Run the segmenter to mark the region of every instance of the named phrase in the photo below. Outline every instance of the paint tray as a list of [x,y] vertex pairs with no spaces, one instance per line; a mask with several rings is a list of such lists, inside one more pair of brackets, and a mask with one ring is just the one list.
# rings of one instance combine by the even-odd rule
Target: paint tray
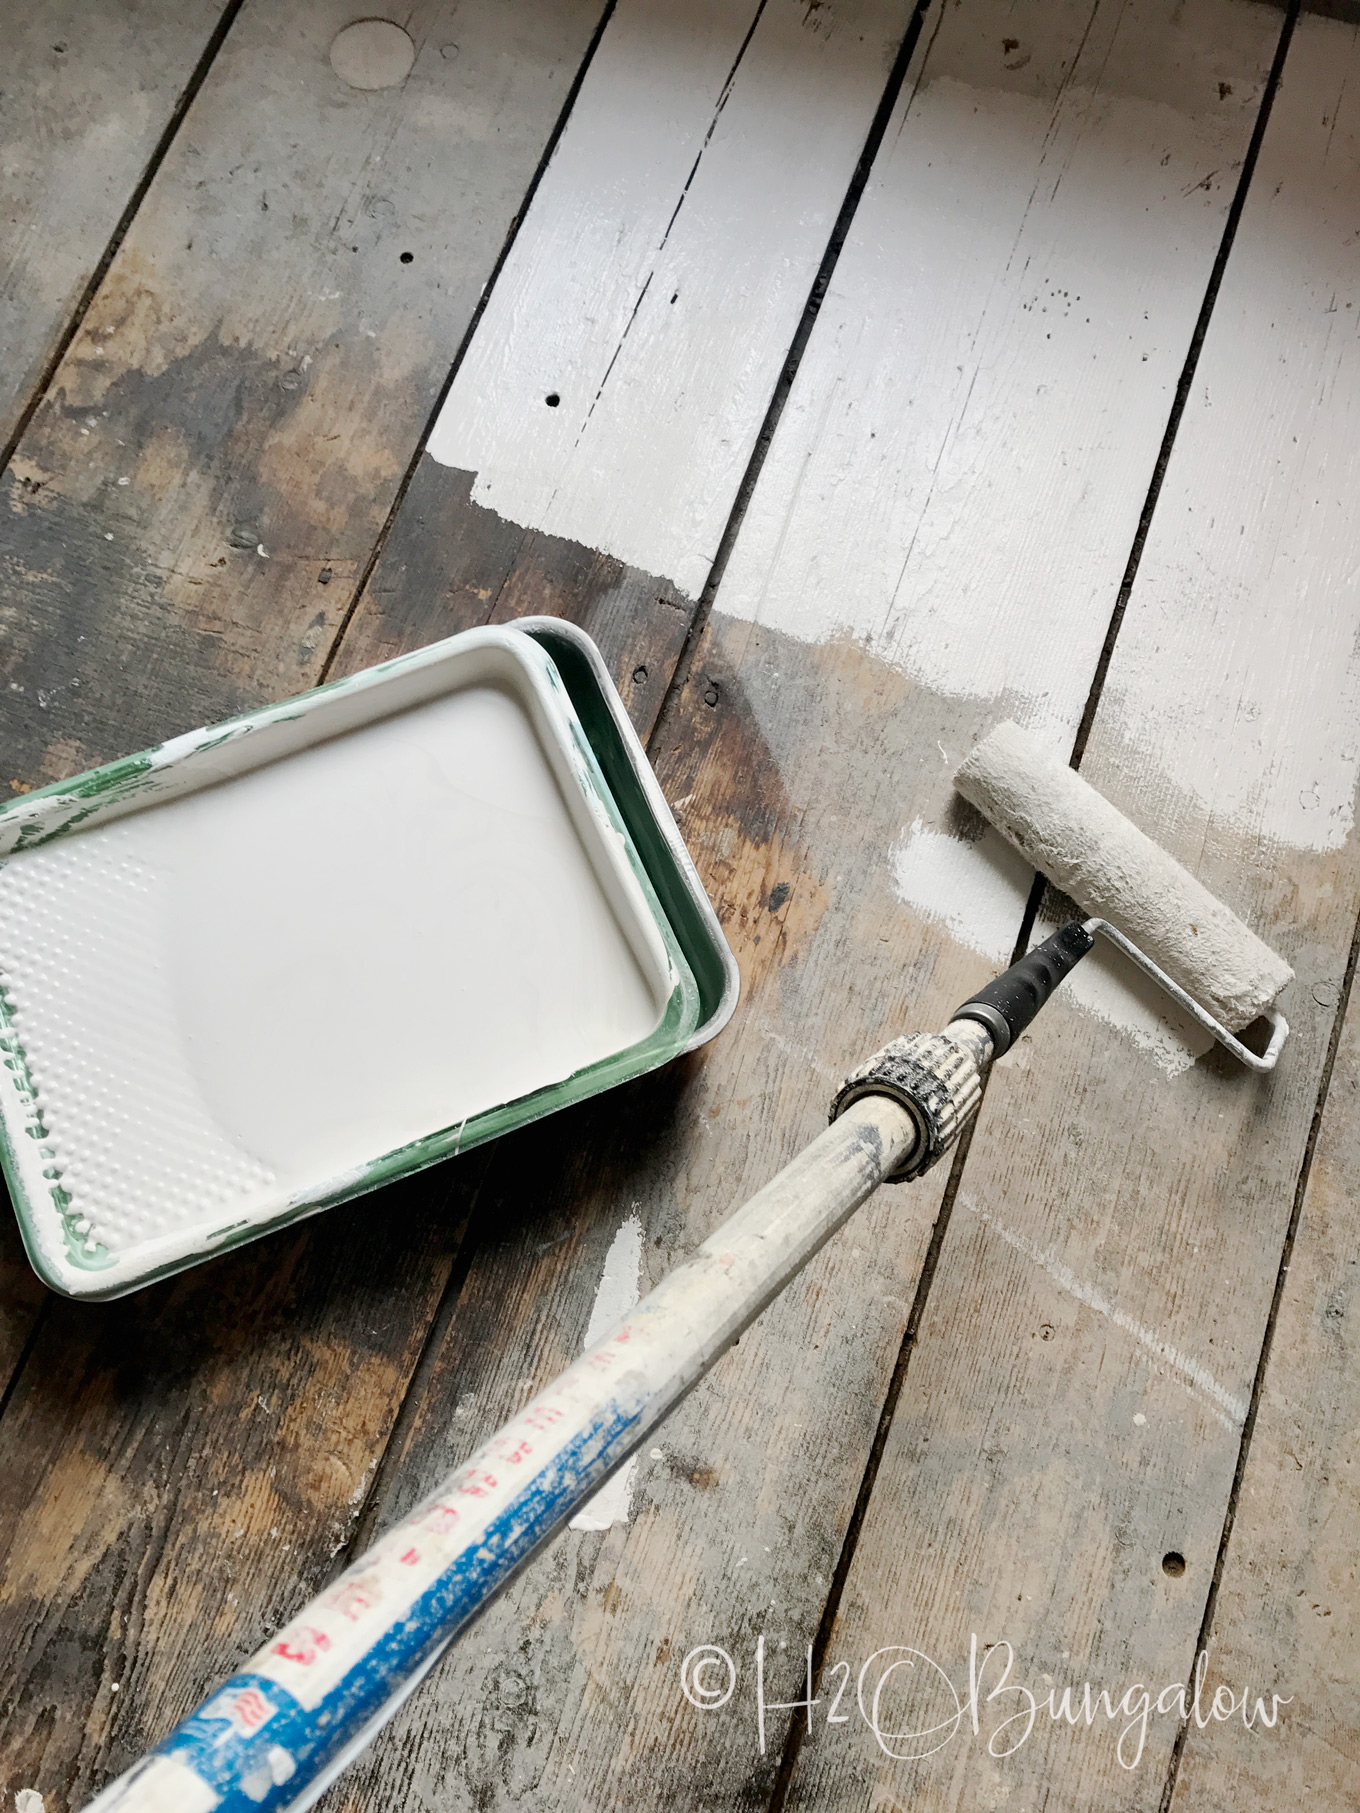
[[31,1262],[48,1284],[74,1298],[109,1298],[471,1147],[660,1065],[718,1032],[736,1003],[736,968],[671,816],[593,643],[568,623],[539,619],[472,631],[279,705],[200,731],[12,802],[0,813],[0,1153]]

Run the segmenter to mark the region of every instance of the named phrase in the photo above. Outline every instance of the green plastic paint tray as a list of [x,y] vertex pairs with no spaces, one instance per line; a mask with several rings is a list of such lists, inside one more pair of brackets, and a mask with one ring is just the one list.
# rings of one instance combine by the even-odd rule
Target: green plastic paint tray
[[469,632],[279,705],[201,730],[0,808],[0,1155],[32,1265],[50,1286],[73,1297],[106,1299],[438,1161],[658,1066],[716,1034],[736,1005],[736,965],[595,645],[569,623],[538,619]]

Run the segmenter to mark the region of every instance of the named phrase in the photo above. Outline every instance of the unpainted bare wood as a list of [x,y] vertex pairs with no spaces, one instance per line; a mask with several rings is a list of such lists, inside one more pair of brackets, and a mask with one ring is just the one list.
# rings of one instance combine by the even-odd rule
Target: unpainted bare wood
[[82,1807],[107,1778],[127,1767],[325,1579],[351,1532],[461,1233],[467,1171],[435,1191],[404,1186],[333,1212],[319,1227],[290,1233],[112,1305],[93,1308],[52,1298],[0,1428],[0,1629],[4,1629],[0,1793],[35,1787],[57,1809]]
[[423,453],[359,606],[327,674],[337,678],[465,629],[542,613],[567,618],[586,630],[607,653],[612,676],[642,737],[651,731],[693,617],[694,605],[671,582],[569,539],[522,527],[471,501],[472,474],[451,470]]
[[1232,1682],[1237,1710],[1220,1701],[1216,1718],[1210,1690],[1190,1726],[1171,1806],[1217,1813],[1248,1806],[1283,1809],[1298,1804],[1341,1813],[1360,1799],[1360,1657],[1355,1640],[1357,1613],[1356,1531],[1360,1526],[1360,1370],[1355,1330],[1360,1309],[1355,1204],[1360,1193],[1360,1014],[1353,996],[1329,1085],[1327,1104],[1294,1242],[1211,1631],[1212,1687]]
[[[1339,577],[1350,558],[1345,503],[1356,481],[1351,424],[1360,376],[1350,318],[1360,307],[1347,236],[1360,126],[1354,95],[1355,31],[1311,17],[1299,23],[1087,747],[1081,771],[1280,948],[1298,972],[1281,1003],[1294,1031],[1276,1073],[1253,1078],[1212,1047],[1175,1074],[1064,991],[993,1077],[830,1644],[829,1661],[857,1668],[886,1643],[915,1645],[967,1690],[971,1638],[993,1649],[975,1736],[969,1717],[924,1761],[908,1744],[819,1728],[803,1748],[789,1805],[869,1807],[900,1796],[925,1809],[1039,1801],[1049,1808],[1158,1808],[1185,1698],[1193,1703],[1196,1651],[1296,1186],[1314,1115],[1360,895],[1353,817],[1357,600]],[[1300,1722],[1251,1737],[1260,1799],[1232,1774],[1233,1739],[1192,1734],[1198,1762],[1186,1804],[1285,1805],[1316,1747],[1307,1727],[1326,1719],[1329,1644],[1299,1616],[1279,1625],[1281,1651],[1210,1648],[1199,1707],[1268,1688],[1291,1666],[1301,1690]],[[884,1732],[922,1730],[954,1711],[941,1678],[901,1670],[880,1702]],[[1305,1574],[1306,1526],[1274,1531]],[[1238,1607],[1250,1591],[1251,1551],[1237,1564],[1229,1550]],[[1002,1721],[1028,1708],[1017,1686],[1038,1698],[1034,1727]],[[1346,1778],[1339,1758],[1320,1773],[1330,1793]],[[1140,1732],[1139,1695],[1154,1703]]]
[[44,782],[316,682],[602,13],[604,0],[422,1],[403,19],[418,54],[403,85],[375,91],[347,87],[330,65],[329,44],[354,11],[337,0],[281,9],[250,0],[237,18],[4,478],[1,626],[7,707],[3,775],[11,785]]
[[79,0],[42,0],[37,4],[6,9],[0,103],[0,445],[8,443],[71,323],[85,291],[226,8],[226,0],[153,0],[141,5],[82,5]]

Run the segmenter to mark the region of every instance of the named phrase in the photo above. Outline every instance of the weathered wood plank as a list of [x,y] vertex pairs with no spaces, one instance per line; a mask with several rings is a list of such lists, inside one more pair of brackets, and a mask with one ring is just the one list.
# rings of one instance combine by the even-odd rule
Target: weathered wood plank
[[5,20],[3,86],[0,90],[0,170],[4,197],[0,215],[0,447],[9,443],[55,354],[107,247],[226,12],[226,0],[149,0],[149,4],[90,7],[77,0],[42,0],[42,4],[10,9]]
[[496,0],[419,0],[404,21],[418,54],[403,86],[373,91],[346,86],[330,66],[328,47],[354,9],[334,0],[281,9],[249,0],[234,24],[4,478],[0,572],[4,580],[5,779],[45,782],[249,704],[295,692],[316,680],[604,9],[602,0],[539,0],[511,8]]
[[[578,1348],[608,1240],[629,1212],[643,1223],[643,1288],[812,1134],[846,1065],[899,1028],[936,1022],[986,974],[988,961],[895,898],[893,848],[913,819],[943,811],[950,770],[936,742],[957,755],[998,709],[987,684],[951,697],[833,631],[873,549],[900,569],[914,537],[898,487],[928,505],[951,428],[970,462],[951,484],[999,492],[1021,449],[1045,449],[1010,505],[1028,540],[1025,576],[1002,591],[984,630],[1073,639],[1060,710],[1080,713],[1113,597],[1166,420],[1278,29],[1278,19],[1229,5],[1146,5],[1111,20],[1089,4],[1034,10],[1024,50],[1006,48],[1015,9],[967,2],[922,52],[822,308],[686,688],[652,740],[652,753],[743,968],[744,1002],[731,1028],[667,1094],[624,1115],[604,1171],[547,1188],[531,1166],[498,1174],[484,1202],[488,1222],[510,1225],[470,1266],[392,1453],[379,1519],[392,1518]],[[756,1753],[751,1672],[756,1633],[766,1631],[776,1698],[790,1699],[847,1527],[944,1182],[938,1175],[911,1192],[884,1192],[722,1364],[640,1461],[631,1523],[568,1534],[452,1653],[333,1798],[333,1805],[475,1806],[751,1805],[768,1797],[789,1714],[770,1711],[768,1754]],[[760,598],[764,573],[823,607],[828,639],[815,645],[725,608],[730,586]],[[725,1644],[746,1671],[726,1712],[702,1716],[682,1699],[678,1667],[692,1646]],[[976,523],[922,537],[903,592],[959,589],[971,575]],[[1030,325],[1053,286],[1100,293],[1099,333],[1061,307]],[[823,485],[816,468],[841,407],[858,460]],[[603,538],[614,519],[573,472],[557,491]],[[964,135],[994,106],[1006,128],[960,173]],[[1091,517],[1078,580],[1054,590],[1082,513]],[[653,543],[605,542],[666,574],[668,524]],[[1000,385],[1010,412],[986,417],[969,415],[970,392]],[[777,553],[801,535],[809,558],[779,569]],[[460,603],[430,601],[429,631]],[[1049,331],[1072,356],[1044,355]],[[901,643],[928,652],[920,626]],[[1019,911],[1002,902],[1011,941]],[[647,402],[664,413],[661,378]]]
[[[1156,1039],[1115,976],[1055,1005],[993,1079],[828,1652],[854,1669],[884,1643],[914,1644],[966,1687],[970,1638],[1014,1647],[1011,1677],[1041,1698],[1034,1730],[1000,1723],[1026,1703],[1008,1691],[926,1761],[893,1760],[859,1721],[848,1733],[818,1729],[802,1753],[790,1806],[868,1807],[891,1795],[928,1808],[1039,1800],[1050,1809],[1160,1806],[1184,1682],[1192,1685],[1196,1648],[1299,1170],[1308,1139],[1360,894],[1354,826],[1358,608],[1347,519],[1359,472],[1351,425],[1360,402],[1359,288],[1349,239],[1360,136],[1355,30],[1310,17],[1298,27],[1082,764],[1083,771],[1284,951],[1299,973],[1283,1004],[1295,1031],[1278,1072],[1256,1080],[1217,1054],[1195,1056],[1169,1021]],[[1325,1647],[1310,1648],[1280,1654],[1212,1651],[1202,1699],[1269,1685],[1262,1672],[1295,1664],[1302,1719],[1326,1721]],[[1290,1737],[1289,1710],[1252,1740],[1263,1804],[1282,1805],[1311,1744]],[[953,1715],[941,1681],[899,1670],[881,1702],[884,1729],[906,1731]],[[1201,1760],[1187,1804],[1242,1805],[1222,1749],[1195,1736]],[[1077,1729],[1041,1702],[1072,1687]],[[1142,1741],[1139,1694],[1157,1697]],[[998,1652],[986,1685],[999,1685],[1006,1652]],[[1079,1713],[1090,1682],[1094,1729]]]
[[[1357,1260],[1354,1223],[1360,1179],[1360,1007],[1353,997],[1331,1079],[1325,1116],[1295,1238],[1209,1641],[1213,1677],[1249,1694],[1246,1711],[1191,1724],[1172,1806],[1200,1809],[1285,1808],[1303,1802],[1326,1813],[1353,1808],[1360,1797],[1360,1659],[1356,1645],[1356,1533],[1360,1520],[1356,1457],[1360,1434],[1360,1375],[1355,1352]],[[1212,1691],[1204,1695],[1204,1714],[1211,1710]]]
[[612,674],[642,736],[650,734],[693,617],[693,605],[671,582],[567,538],[527,529],[471,502],[472,474],[452,471],[425,454],[420,459],[373,574],[327,672],[337,678],[467,628],[537,614],[561,615],[585,628],[608,654]]
[[37,1788],[57,1807],[81,1807],[107,1776],[126,1767],[286,1612],[300,1594],[320,1586],[348,1537],[420,1345],[429,1311],[457,1250],[464,1210],[448,1200],[452,1175],[442,1197],[405,1187],[331,1213],[323,1233],[295,1232],[96,1312],[53,1299],[0,1428],[0,1626],[4,1632],[0,1786]]

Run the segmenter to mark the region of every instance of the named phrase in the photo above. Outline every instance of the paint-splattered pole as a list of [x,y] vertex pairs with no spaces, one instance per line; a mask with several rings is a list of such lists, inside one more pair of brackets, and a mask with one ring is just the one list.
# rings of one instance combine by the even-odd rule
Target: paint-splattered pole
[[910,1112],[886,1094],[869,1094],[851,1102],[840,1118],[456,1472],[426,1501],[368,1551],[154,1751],[97,1797],[90,1813],[301,1813],[370,1741],[455,1637],[635,1450],[742,1332],[879,1184],[911,1158],[919,1138]]

